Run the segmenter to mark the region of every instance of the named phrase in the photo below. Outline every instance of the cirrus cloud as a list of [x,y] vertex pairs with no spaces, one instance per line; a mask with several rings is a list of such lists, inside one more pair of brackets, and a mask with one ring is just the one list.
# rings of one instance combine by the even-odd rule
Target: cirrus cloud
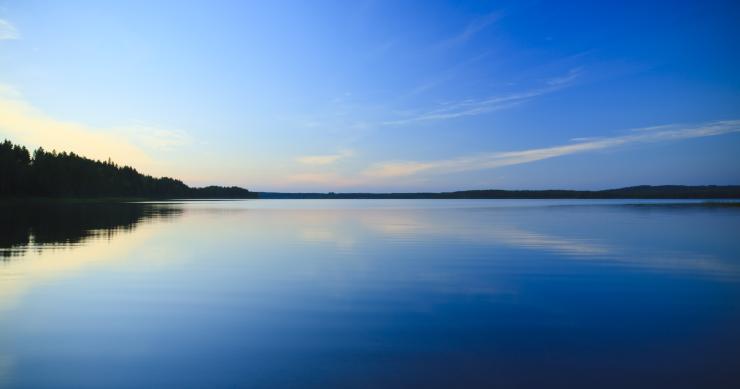
[[317,155],[302,156],[295,159],[299,163],[307,165],[327,165],[332,164],[343,158],[349,157],[355,154],[352,150],[343,150],[335,154]]
[[13,40],[20,39],[20,35],[17,29],[9,22],[0,18],[0,40]]
[[643,143],[669,141],[714,136],[731,133],[740,132],[740,119],[707,123],[692,127],[679,128],[675,126],[660,126],[633,130],[633,134],[621,136],[584,141],[572,144],[516,151],[497,152],[463,156],[455,158],[430,161],[393,161],[374,164],[365,170],[363,174],[371,177],[386,178],[410,176],[426,172],[433,173],[450,173],[497,168],[533,162],[567,155],[607,149],[634,143]]

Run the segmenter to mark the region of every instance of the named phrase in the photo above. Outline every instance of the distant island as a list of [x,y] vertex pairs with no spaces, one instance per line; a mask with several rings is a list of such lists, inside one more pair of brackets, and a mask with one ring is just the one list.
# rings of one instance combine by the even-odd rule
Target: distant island
[[32,197],[55,198],[135,198],[152,199],[175,198],[256,198],[257,194],[246,189],[238,187],[211,186],[199,188],[190,187],[179,180],[167,177],[157,178],[139,173],[136,169],[128,166],[120,166],[111,161],[98,161],[67,152],[49,152],[41,148],[36,149],[32,154],[24,147],[5,140],[0,146],[0,197],[10,197],[23,198]]
[[0,197],[89,198],[196,199],[443,199],[740,199],[740,185],[716,186],[690,186],[674,185],[654,186],[646,185],[595,191],[563,190],[499,190],[495,189],[446,192],[384,193],[301,193],[255,192],[239,187],[210,186],[198,188],[190,187],[179,180],[167,177],[157,178],[142,174],[128,166],[120,166],[111,161],[98,161],[67,152],[49,152],[40,147],[31,154],[26,148],[5,140],[0,146]]

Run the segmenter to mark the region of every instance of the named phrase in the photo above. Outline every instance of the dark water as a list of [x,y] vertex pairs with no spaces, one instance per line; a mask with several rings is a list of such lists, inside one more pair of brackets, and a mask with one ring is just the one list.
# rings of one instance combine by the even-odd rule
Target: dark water
[[402,201],[260,200],[254,201],[132,204],[22,205],[0,206],[0,387],[98,388],[103,387],[618,387],[740,387],[740,207],[677,204],[559,201],[406,200]]

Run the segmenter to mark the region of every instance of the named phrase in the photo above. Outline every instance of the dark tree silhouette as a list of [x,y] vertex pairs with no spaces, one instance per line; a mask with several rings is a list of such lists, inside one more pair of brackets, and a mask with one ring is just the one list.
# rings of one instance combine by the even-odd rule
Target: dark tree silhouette
[[210,186],[205,188],[190,188],[181,181],[167,177],[157,178],[142,174],[130,166],[119,166],[110,160],[105,162],[94,160],[71,153],[46,152],[42,147],[34,151],[32,156],[26,148],[5,140],[0,146],[0,196],[9,197],[126,197],[149,198],[255,198],[256,194],[243,188]]

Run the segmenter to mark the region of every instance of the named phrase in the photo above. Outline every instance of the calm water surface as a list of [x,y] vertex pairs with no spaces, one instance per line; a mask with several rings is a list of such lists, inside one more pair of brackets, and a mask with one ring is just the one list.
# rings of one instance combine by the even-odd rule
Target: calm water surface
[[256,200],[122,204],[18,205],[0,207],[0,387],[98,388],[103,387],[608,387],[740,387],[740,207],[648,202],[593,201],[409,200]]

